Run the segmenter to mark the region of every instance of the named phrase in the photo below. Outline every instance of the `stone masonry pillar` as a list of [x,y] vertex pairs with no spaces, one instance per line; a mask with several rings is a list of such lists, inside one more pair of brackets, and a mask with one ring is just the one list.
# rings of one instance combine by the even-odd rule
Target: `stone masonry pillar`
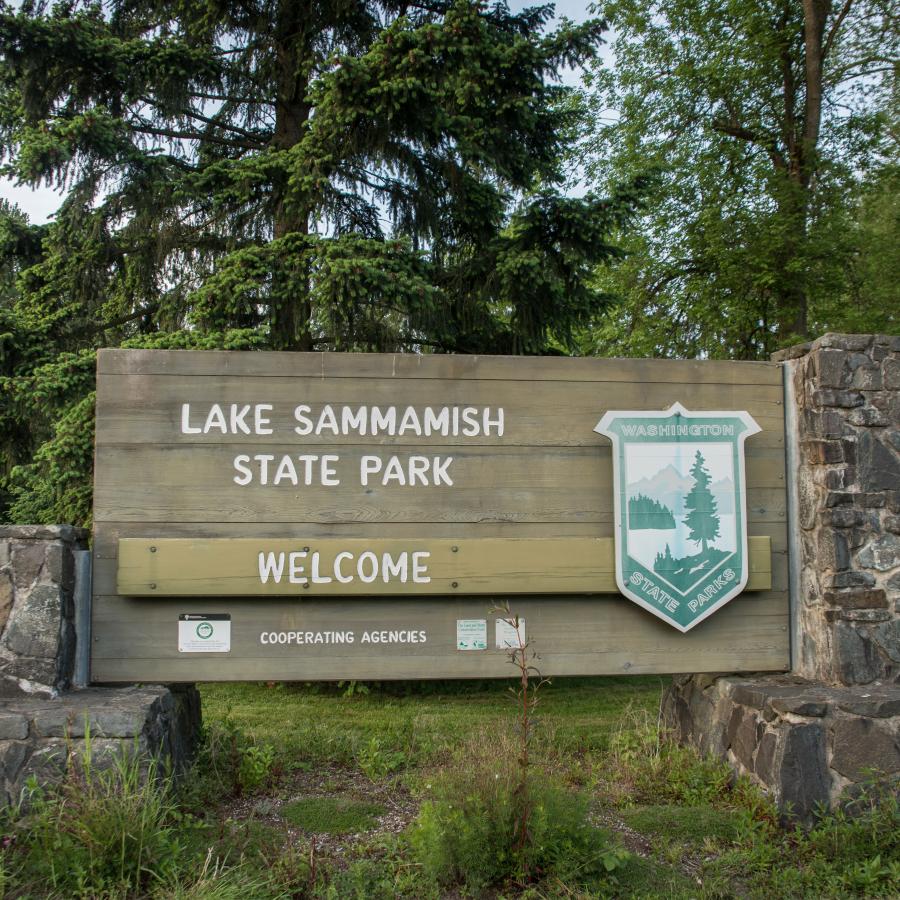
[[679,741],[727,760],[736,771],[759,783],[784,812],[809,823],[820,807],[850,804],[863,790],[900,790],[900,336],[827,334],[815,341],[774,355],[785,366],[787,465],[793,477],[791,531],[792,672],[782,675],[677,676],[663,699],[663,716]]
[[861,335],[827,335],[814,342],[775,355],[784,360],[789,399],[793,398],[795,430],[787,438],[794,442],[797,521],[795,525],[799,595],[795,600],[794,671],[805,678],[848,686],[896,680],[900,673],[900,337]]

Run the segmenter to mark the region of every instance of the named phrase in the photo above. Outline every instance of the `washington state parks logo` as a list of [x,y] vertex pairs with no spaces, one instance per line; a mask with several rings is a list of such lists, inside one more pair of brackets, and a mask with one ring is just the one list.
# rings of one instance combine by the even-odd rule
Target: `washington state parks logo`
[[741,592],[747,583],[748,573],[744,439],[762,430],[746,411],[690,412],[677,403],[665,411],[607,411],[594,430],[612,439],[615,512],[616,576],[619,589],[627,597],[685,633]]

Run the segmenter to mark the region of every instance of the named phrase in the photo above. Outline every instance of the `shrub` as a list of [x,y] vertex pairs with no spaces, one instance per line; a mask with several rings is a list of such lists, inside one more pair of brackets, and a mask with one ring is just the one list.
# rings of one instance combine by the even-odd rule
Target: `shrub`
[[553,779],[531,775],[527,786],[530,808],[527,839],[520,848],[519,773],[504,761],[491,764],[462,766],[445,772],[436,782],[432,799],[425,801],[409,835],[414,852],[427,875],[441,884],[458,883],[473,891],[511,881],[539,880],[553,874],[568,885],[599,883],[623,863],[629,855],[612,843],[609,834],[589,824],[587,797],[567,790]]
[[204,726],[197,754],[192,784],[197,802],[205,803],[206,795],[219,796],[223,794],[238,796],[258,791],[268,786],[277,774],[275,748],[270,744],[256,742],[239,728],[229,712],[222,720]]

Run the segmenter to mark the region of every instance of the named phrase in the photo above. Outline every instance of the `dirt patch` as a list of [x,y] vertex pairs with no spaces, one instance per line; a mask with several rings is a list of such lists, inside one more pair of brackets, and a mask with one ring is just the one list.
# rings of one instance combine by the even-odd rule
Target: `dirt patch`
[[[314,854],[338,861],[352,856],[355,847],[379,837],[398,834],[408,826],[418,813],[419,804],[397,778],[373,782],[360,771],[334,766],[319,766],[313,771],[294,771],[283,776],[274,790],[265,794],[257,794],[236,799],[223,806],[222,815],[238,822],[254,820],[279,829],[284,833],[288,844],[312,846]],[[337,796],[380,806],[385,810],[376,817],[377,825],[371,829],[354,833],[339,833],[306,831],[283,818],[279,813],[283,806],[304,798]]]

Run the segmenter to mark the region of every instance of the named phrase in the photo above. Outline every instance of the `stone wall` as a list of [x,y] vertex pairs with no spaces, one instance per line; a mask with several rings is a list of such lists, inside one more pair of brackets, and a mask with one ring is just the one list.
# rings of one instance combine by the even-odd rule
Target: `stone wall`
[[791,436],[797,461],[797,522],[799,586],[794,672],[802,676],[832,684],[853,685],[900,679],[900,337],[828,334],[814,342],[775,355],[784,361],[789,390],[793,394],[796,429]]
[[74,607],[75,572],[73,550],[86,548],[87,532],[68,526],[0,526],[0,696],[22,693],[50,695],[67,688],[71,681],[75,655]]
[[871,784],[897,786],[900,775],[900,337],[832,334],[774,356],[785,364],[787,454],[794,481],[791,523],[793,646],[792,674],[736,677],[690,676],[676,678],[664,698],[664,718],[680,741],[729,761],[733,768],[763,786],[783,810],[810,822],[818,807],[849,803]]
[[74,551],[85,548],[87,532],[67,526],[0,526],[0,805],[18,801],[28,778],[34,776],[42,785],[57,781],[76,771],[89,750],[94,768],[109,765],[118,754],[138,753],[145,762],[154,756],[176,771],[185,767],[193,752],[201,722],[200,698],[194,686],[140,686],[70,690],[76,651],[74,595],[76,587]]
[[895,783],[900,769],[900,691],[892,686],[872,686],[865,689],[829,686],[788,675],[757,677],[721,677],[705,676],[678,676],[664,697],[663,716],[681,743],[694,745],[703,753],[726,759],[736,771],[763,786],[781,809],[809,822],[819,807],[832,807],[855,800],[867,781]]
[[0,805],[19,801],[27,779],[34,776],[41,785],[50,784],[78,771],[89,751],[93,769],[99,769],[112,764],[118,755],[138,753],[145,761],[154,756],[176,772],[183,770],[193,755],[200,728],[200,697],[193,685],[175,687],[151,686],[131,686],[123,688],[92,688],[63,694],[56,698],[19,697],[0,702]]

